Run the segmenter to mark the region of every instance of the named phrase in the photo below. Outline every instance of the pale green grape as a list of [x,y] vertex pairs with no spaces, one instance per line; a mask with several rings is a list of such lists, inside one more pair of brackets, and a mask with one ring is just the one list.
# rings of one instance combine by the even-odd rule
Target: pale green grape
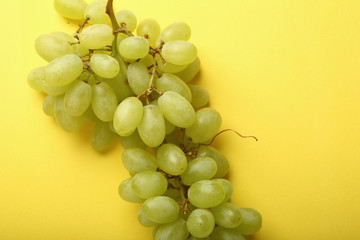
[[125,26],[127,30],[131,31],[131,32],[135,30],[137,24],[137,20],[136,17],[133,12],[132,12],[128,10],[123,10],[116,12],[115,17],[120,26],[122,22],[123,23],[125,23],[127,25]]
[[156,154],[159,168],[163,170],[165,172],[174,176],[182,174],[186,169],[187,167],[187,159],[184,153],[179,147],[175,145],[170,143],[166,143],[159,147]]
[[203,107],[208,104],[209,100],[209,94],[206,89],[199,86],[193,85],[194,84],[189,84],[188,86],[191,91],[192,97],[191,103],[194,108],[199,108]]
[[191,91],[187,84],[178,77],[176,75],[169,73],[164,73],[161,77],[157,79],[156,83],[156,87],[159,91],[163,92],[168,91],[172,91],[176,92],[185,98],[190,102],[192,101],[192,96]]
[[115,136],[115,135],[111,130],[108,123],[99,121],[95,125],[92,132],[91,143],[93,148],[98,151],[101,151],[108,147],[114,142]]
[[131,188],[131,178],[129,178],[125,180],[119,185],[118,192],[121,198],[126,201],[134,203],[140,203],[144,202],[144,199],[141,198],[136,195]]
[[57,87],[51,86],[45,81],[42,82],[42,86],[43,92],[44,92],[49,95],[54,96],[59,96],[64,94],[69,88],[69,87],[73,85],[73,84],[76,80],[71,83],[63,86],[59,86]]
[[197,57],[197,50],[195,46],[191,43],[186,41],[180,40],[175,40],[177,41],[172,41],[166,42],[163,46],[162,51],[162,55],[166,61],[177,65],[186,65],[192,63]]
[[90,85],[82,81],[78,80],[76,80],[67,90],[65,94],[64,102],[65,106],[65,109],[69,115],[76,116],[81,116],[88,108],[90,106],[92,94],[92,89]]
[[67,54],[71,54],[74,53],[74,47],[70,44],[75,41],[74,40],[71,36],[65,33],[61,32],[53,32],[55,33],[40,35],[35,41],[35,49],[39,55],[40,56],[44,59],[49,62],[58,57],[60,57]]
[[144,143],[148,146],[152,147],[156,147],[160,145],[163,141],[165,137],[165,124],[163,116],[159,107],[155,105],[151,104],[150,105],[144,106],[143,118],[137,128],[140,136]]
[[234,228],[238,226],[239,226],[242,221],[242,215],[240,209],[235,205],[229,202],[225,202],[215,207],[210,209],[211,213],[214,215],[216,224],[222,227],[227,228]]
[[154,239],[157,240],[185,240],[188,238],[189,232],[186,225],[186,221],[180,218],[179,217],[176,221],[169,223],[168,223],[161,225],[157,231]]
[[240,208],[240,210],[242,214],[242,223],[235,229],[243,235],[252,235],[259,231],[262,225],[262,218],[259,212],[258,213],[255,209],[249,208]]
[[147,227],[153,227],[158,225],[158,224],[153,222],[147,218],[144,214],[142,210],[142,208],[140,208],[140,210],[138,212],[137,216],[138,220],[142,226]]
[[80,42],[83,46],[84,47],[90,49],[100,49],[108,45],[112,45],[113,37],[112,28],[109,26],[105,24],[95,24],[83,29],[83,30],[79,35]]
[[174,131],[176,127],[166,119],[165,120],[164,118],[165,122],[166,135],[169,134]]
[[68,54],[57,58],[53,60],[46,66],[45,71],[45,81],[51,86],[57,87],[66,85],[72,82],[82,74],[83,70],[83,63],[80,57],[74,54]]
[[178,76],[184,81],[187,82],[191,81],[197,74],[200,70],[200,59],[197,57],[193,62],[188,65],[187,66],[185,69],[175,74]]
[[159,97],[158,102],[162,112],[167,119],[176,126],[183,128],[190,127],[194,123],[195,119],[195,111],[191,105],[184,97],[177,93],[172,91],[166,91],[163,95]]
[[[99,80],[105,82],[112,87],[116,95],[118,101],[121,101],[132,95],[134,95],[134,93],[126,82],[126,68],[125,70],[121,67],[121,69],[117,75],[115,77],[106,79],[107,78],[104,78],[98,77]],[[121,71],[124,71],[125,71],[125,76],[124,77],[124,73]]]
[[211,240],[209,236],[205,238],[199,238],[192,236],[187,240]]
[[168,185],[167,180],[161,173],[154,171],[143,171],[138,173],[132,178],[131,182],[131,186],[134,193],[140,197],[146,199],[153,197],[162,195],[166,190]]
[[145,201],[142,207],[143,212],[146,217],[150,220],[156,223],[164,224],[165,223],[169,223],[174,221],[178,218],[179,212],[179,207],[176,201],[168,197],[164,196],[155,196],[157,197],[150,198]]
[[107,84],[103,82],[100,83],[93,86],[92,91],[92,97],[91,104],[95,114],[100,120],[107,122],[112,120],[116,109],[118,104],[117,103],[116,95],[115,94],[112,88]]
[[132,60],[133,60],[145,57],[149,52],[149,43],[144,37],[136,36],[132,36],[134,37],[129,37],[122,40],[119,45],[119,51],[121,55],[122,56],[127,59]]
[[78,20],[83,19],[84,11],[87,5],[86,1],[80,0],[55,0],[54,3],[54,7],[57,12],[61,15],[66,18]]
[[224,200],[225,196],[225,191],[223,186],[219,183],[215,181],[209,180],[201,180],[191,185],[188,191],[188,198],[191,203],[195,206],[201,208],[209,208],[214,207],[220,204]]
[[146,148],[146,144],[143,142],[138,133],[138,131],[135,131],[134,133],[129,136],[123,137],[124,136],[119,136],[119,140],[123,148],[127,149],[130,148],[140,148],[144,149]]
[[29,74],[27,80],[29,86],[35,90],[42,92],[43,90],[42,86],[45,79],[45,67],[40,67],[33,69]]
[[227,159],[221,152],[214,148],[209,146],[207,146],[201,145],[198,151],[197,157],[209,157],[215,160],[217,164],[217,172],[214,177],[215,178],[220,178],[225,176],[229,171],[229,163]]
[[137,148],[131,148],[125,150],[122,155],[122,162],[124,166],[129,172],[132,176],[138,173],[145,171],[155,171],[157,168],[157,163],[156,159],[152,154],[147,151],[143,149]]
[[196,113],[196,119],[193,125],[186,129],[186,135],[191,138],[194,143],[202,143],[207,141],[214,137],[217,132],[219,131],[222,121],[222,119],[219,113],[215,110],[211,108],[205,108],[198,110]]
[[214,230],[210,236],[210,239],[213,240],[245,240],[245,238],[235,229],[228,228],[224,228],[219,226],[216,226]]
[[82,116],[81,116],[84,121],[87,122],[95,122],[100,120],[96,117],[96,116],[93,110],[91,105],[90,105],[85,112],[84,112]]
[[90,18],[88,22],[91,24],[111,24],[110,18],[109,17],[106,13],[105,11],[106,7],[106,2],[99,0],[95,0],[87,6],[84,12],[84,18],[88,17]]
[[181,174],[181,179],[184,184],[189,186],[198,181],[203,180],[208,180],[212,178],[216,173],[217,171],[217,167],[216,162],[212,158],[206,157],[199,157],[195,159],[194,159],[188,163],[188,166],[185,172]]
[[[80,43],[76,44],[73,45],[74,49],[74,53],[79,56],[83,56],[89,53],[89,48],[85,47],[84,44]],[[73,42],[78,42],[78,39],[75,40],[74,38]]]
[[159,39],[160,40],[166,43],[167,42],[175,40],[182,40],[186,41],[190,38],[191,34],[191,30],[189,25],[183,22],[176,22],[166,27],[161,33]]
[[232,185],[231,185],[230,181],[227,180],[222,178],[217,178],[219,179],[213,179],[213,181],[216,181],[222,184],[225,190],[225,197],[223,201],[224,202],[225,202],[229,201],[232,195],[233,191]]
[[148,53],[145,57],[141,58],[139,62],[143,63],[146,67],[151,67],[149,66],[153,65],[153,57],[149,54]]
[[141,101],[137,98],[135,97],[128,97],[119,104],[115,112],[113,123],[114,123],[114,128],[117,133],[122,136],[129,136],[135,131],[141,120],[143,115],[143,105]]
[[56,121],[65,131],[70,132],[76,132],[81,129],[82,123],[82,119],[83,118],[70,116],[66,111],[64,105],[64,96],[59,96],[58,98],[57,96],[54,105],[54,114]]
[[148,72],[148,70],[145,65],[139,62],[134,62],[136,63],[132,63],[128,66],[127,73],[127,78],[130,86],[134,93],[138,95],[145,91],[147,88],[149,84],[150,80],[150,76]]
[[147,34],[147,39],[151,44],[155,43],[155,42],[159,35],[161,31],[161,29],[159,23],[155,20],[151,18],[147,18],[149,19],[145,19],[140,22],[137,27],[137,35],[140,36],[145,37]]
[[204,238],[209,236],[213,230],[215,226],[215,219],[213,215],[209,210],[203,209],[195,209],[195,210],[191,212],[187,220],[187,227],[191,235],[200,238]]
[[56,97],[48,95],[49,96],[46,96],[43,102],[43,105],[42,105],[44,113],[49,116],[54,116],[54,106],[56,98]]
[[91,56],[90,62],[90,66],[91,68],[94,72],[95,73],[101,77],[106,78],[113,78],[119,73],[120,69],[119,63],[112,57],[106,54],[100,53],[96,53]]
[[175,73],[179,72],[183,70],[188,66],[186,65],[179,65],[173,64],[169,62],[163,62],[163,61],[159,55],[156,55],[156,60],[159,72],[168,73]]

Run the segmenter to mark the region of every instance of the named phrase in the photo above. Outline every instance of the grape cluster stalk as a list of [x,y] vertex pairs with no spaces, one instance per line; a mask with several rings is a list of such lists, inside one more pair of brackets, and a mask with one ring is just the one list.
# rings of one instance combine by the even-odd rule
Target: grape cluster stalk
[[34,43],[36,51],[48,64],[32,70],[28,77],[28,83],[34,89],[47,95],[43,102],[43,111],[49,116],[53,116],[60,127],[69,132],[77,132],[85,122],[94,123],[91,140],[94,149],[101,151],[110,146],[117,136],[125,150],[122,155],[123,166],[129,171],[130,177],[121,183],[118,190],[121,198],[129,202],[142,204],[137,216],[140,223],[145,227],[154,227],[153,238],[159,240],[209,239],[214,240],[240,240],[259,231],[262,223],[261,214],[252,208],[240,208],[230,201],[233,190],[231,183],[225,178],[229,171],[229,163],[226,157],[218,150],[210,145],[219,132],[222,121],[220,114],[215,109],[208,107],[209,93],[203,88],[189,83],[201,69],[196,47],[189,40],[191,33],[189,25],[183,22],[175,22],[162,30],[156,20],[148,18],[137,23],[137,18],[131,11],[123,10],[114,13],[112,0],[106,2],[96,0],[89,4],[81,0],[54,0],[54,8],[64,18],[83,21],[73,36],[63,32],[55,32],[39,36]]

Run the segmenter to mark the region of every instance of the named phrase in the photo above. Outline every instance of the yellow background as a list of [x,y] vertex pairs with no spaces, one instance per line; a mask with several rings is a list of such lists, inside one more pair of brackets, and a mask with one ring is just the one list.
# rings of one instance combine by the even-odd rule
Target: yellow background
[[[191,41],[197,45],[202,63],[201,75],[196,83],[207,88],[211,96],[211,105],[221,113],[223,118],[222,129],[233,128],[244,134],[255,134],[261,141],[243,140],[230,133],[223,134],[215,142],[232,163],[230,177],[235,189],[233,199],[237,205],[257,208],[263,214],[263,228],[253,239],[270,240],[311,240],[360,239],[360,70],[360,0],[186,0],[180,1],[158,0],[116,1],[117,9],[131,9],[139,19],[155,17],[163,27],[179,19],[188,23],[193,27]],[[117,194],[117,187],[128,175],[121,164],[122,149],[118,143],[105,153],[98,153],[90,147],[90,126],[84,127],[79,133],[69,134],[60,129],[52,118],[43,115],[41,104],[44,96],[27,87],[26,78],[30,69],[46,64],[35,52],[32,44],[38,35],[55,31],[74,32],[76,27],[57,15],[50,0],[2,0],[0,13],[1,36],[0,137],[0,239],[43,240],[47,239],[106,240],[119,239],[128,240],[151,239],[151,231],[138,224],[136,217],[138,206],[122,201]]]

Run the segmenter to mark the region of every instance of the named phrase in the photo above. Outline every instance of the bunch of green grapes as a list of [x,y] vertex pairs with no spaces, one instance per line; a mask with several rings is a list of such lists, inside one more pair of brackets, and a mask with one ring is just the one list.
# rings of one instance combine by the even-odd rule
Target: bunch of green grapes
[[229,163],[225,156],[210,145],[219,132],[222,120],[220,115],[215,109],[208,107],[209,95],[205,89],[189,83],[199,71],[200,65],[196,47],[189,41],[191,30],[187,23],[179,22],[173,23],[161,31],[160,26],[155,19],[146,19],[137,24],[136,16],[132,12],[125,10],[114,13],[111,0],[107,2],[96,0],[88,5],[82,0],[54,0],[54,6],[58,13],[69,19],[84,20],[77,31],[72,35],[60,32],[42,35],[36,39],[35,48],[38,54],[49,63],[45,66],[34,69],[28,76],[28,82],[31,87],[47,94],[43,104],[43,110],[47,115],[55,117],[57,123],[67,132],[77,132],[84,122],[94,122],[91,141],[94,148],[100,151],[111,145],[117,135],[125,150],[122,156],[122,160],[131,177],[122,182],[119,187],[119,194],[126,201],[143,204],[137,216],[141,224],[146,227],[154,227],[154,239],[159,240],[211,239],[216,240],[244,239],[243,235],[255,234],[261,227],[261,216],[255,209],[241,208],[230,202],[233,189],[230,182],[224,178],[229,170]]

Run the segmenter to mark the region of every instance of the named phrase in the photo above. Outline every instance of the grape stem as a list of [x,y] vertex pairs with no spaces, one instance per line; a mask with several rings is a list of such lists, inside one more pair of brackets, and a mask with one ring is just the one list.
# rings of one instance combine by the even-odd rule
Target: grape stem
[[254,136],[244,136],[239,133],[236,131],[232,129],[227,129],[223,130],[217,133],[208,144],[202,144],[208,146],[212,144],[216,137],[221,134],[228,131],[231,131],[235,133],[239,136],[243,138],[253,138],[257,141],[259,140]]
[[117,35],[118,31],[121,30],[121,29],[116,19],[113,8],[113,0],[109,0],[107,1],[106,10],[106,14],[110,16],[109,17],[111,21],[113,29],[114,36],[115,35]]
[[80,43],[79,36],[79,35],[83,29],[90,19],[89,15],[88,17],[87,15],[83,23],[78,25],[80,26],[79,27],[77,31],[75,32],[74,37],[74,39],[75,37],[78,41],[74,43],[71,43],[71,45],[79,44]]

